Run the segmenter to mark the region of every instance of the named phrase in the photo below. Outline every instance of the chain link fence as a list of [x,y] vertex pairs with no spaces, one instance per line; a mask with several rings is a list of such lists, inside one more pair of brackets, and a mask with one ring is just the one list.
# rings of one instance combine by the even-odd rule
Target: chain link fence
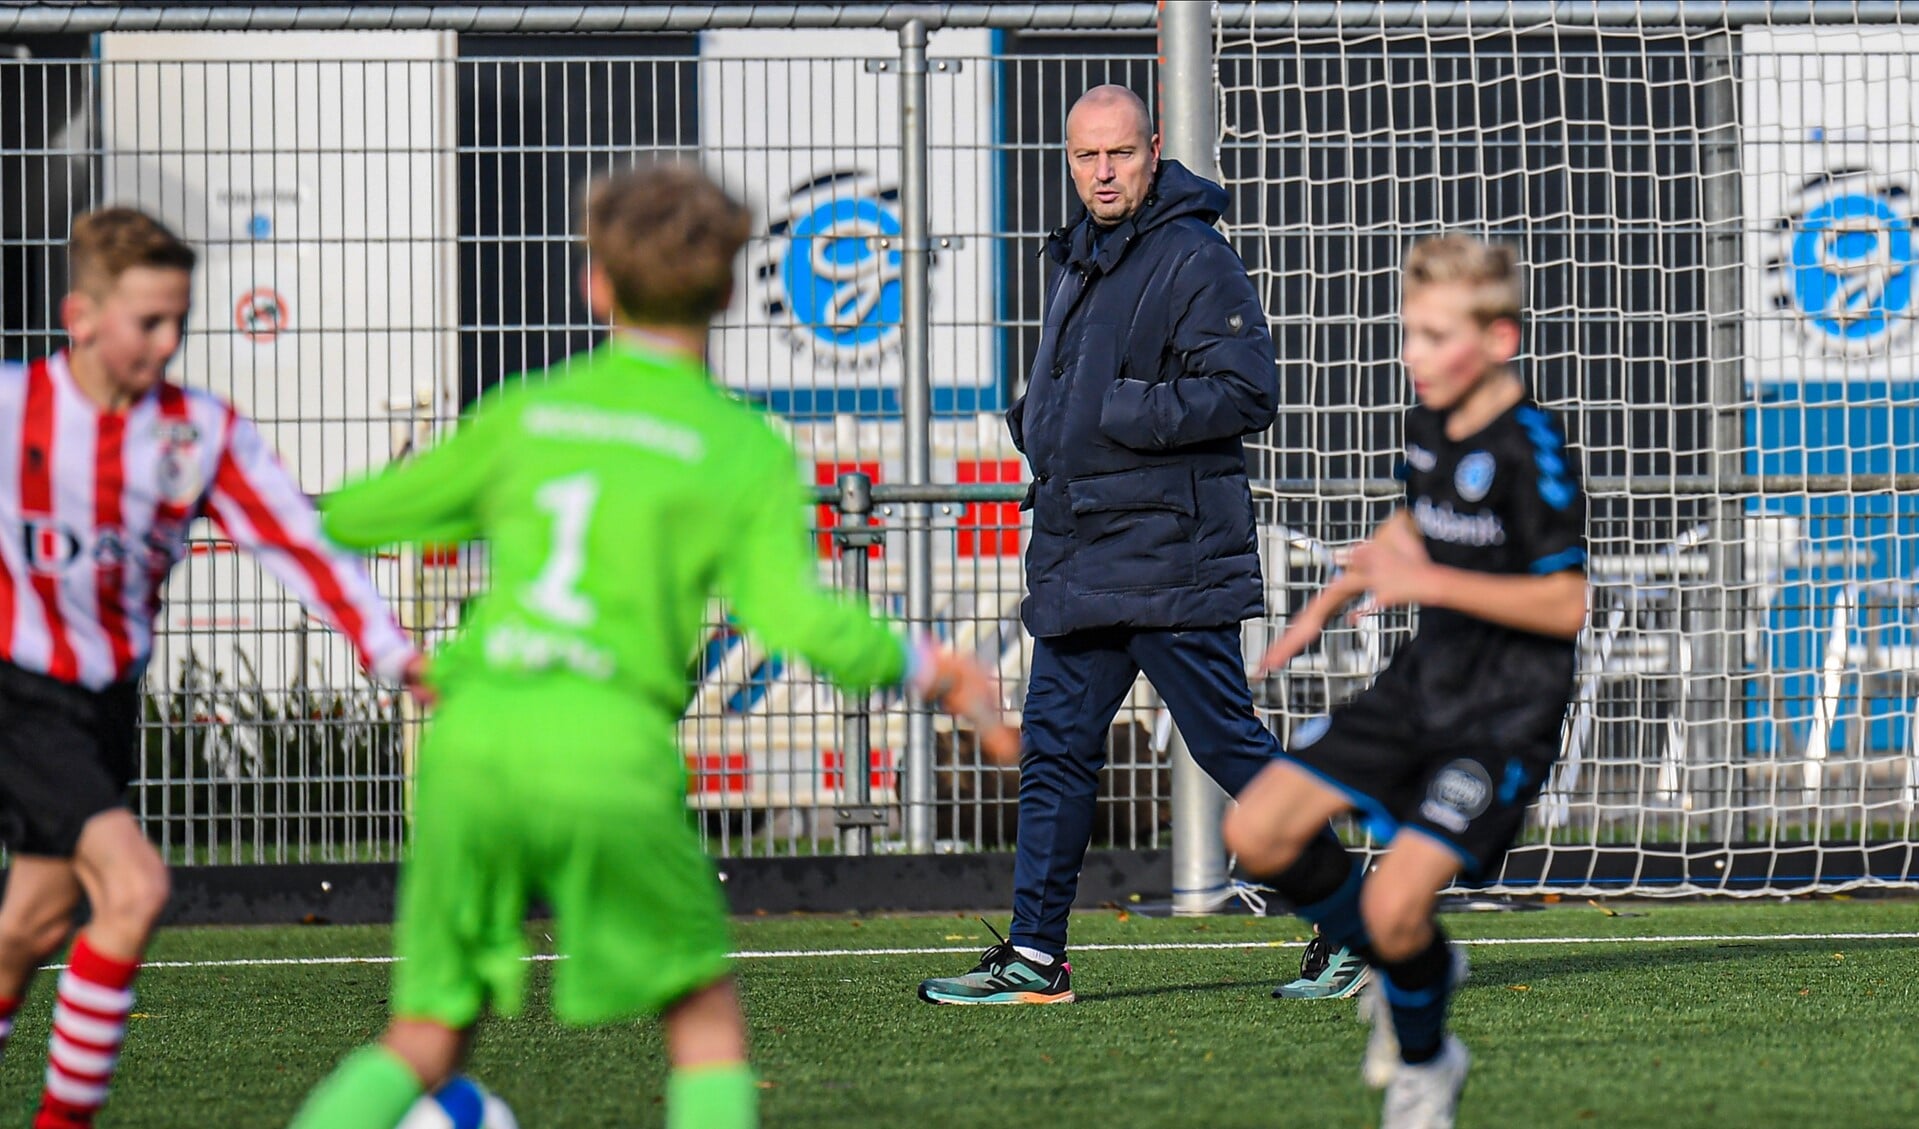
[[[1224,226],[1266,299],[1281,357],[1281,421],[1253,446],[1271,618],[1246,630],[1251,655],[1389,505],[1405,390],[1396,362],[1398,256],[1415,236],[1462,227],[1515,242],[1530,270],[1524,364],[1538,398],[1562,413],[1591,484],[1594,606],[1562,762],[1504,884],[1776,892],[1906,877],[1874,850],[1910,845],[1919,778],[1909,619],[1919,382],[1913,378],[1910,183],[1919,170],[1911,92],[1919,10],[1902,5],[1601,4],[1216,5],[1219,165],[1235,202]],[[1030,644],[1018,627],[1021,464],[998,419],[1039,339],[1043,236],[1077,212],[1061,155],[1065,109],[1089,85],[1117,81],[1160,105],[1152,4],[463,8],[36,8],[1,14],[0,285],[0,353],[13,360],[57,348],[65,231],[77,212],[112,199],[153,207],[207,250],[182,378],[226,393],[260,418],[312,492],[427,443],[483,390],[598,339],[576,290],[578,189],[592,174],[659,153],[699,158],[759,213],[738,300],[714,336],[718,377],[782,415],[819,496],[820,573],[998,663],[1017,706]],[[153,670],[139,812],[184,863],[397,858],[414,717],[355,673],[350,655],[217,540],[204,538],[179,578]],[[854,703],[744,639],[716,606],[684,729],[693,816],[720,855],[1006,848],[1016,833],[1016,777],[890,698]],[[1125,848],[1167,845],[1172,791],[1165,720],[1143,682],[1113,725],[1096,842]],[[1362,688],[1413,624],[1391,618],[1349,629],[1257,691],[1280,733]],[[410,628],[432,642],[485,580],[484,552],[464,546],[374,562]],[[873,483],[873,512],[840,512],[847,474]],[[928,304],[914,310],[903,280],[923,252]],[[923,68],[900,24],[931,17]]]

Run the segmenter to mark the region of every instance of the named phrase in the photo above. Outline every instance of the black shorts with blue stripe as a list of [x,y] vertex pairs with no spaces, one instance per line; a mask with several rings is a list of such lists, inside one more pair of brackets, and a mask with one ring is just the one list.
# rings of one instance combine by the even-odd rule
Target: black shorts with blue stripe
[[1520,832],[1527,808],[1540,791],[1559,752],[1571,672],[1539,671],[1495,681],[1475,677],[1469,685],[1453,685],[1461,656],[1422,646],[1424,638],[1412,642],[1364,693],[1328,714],[1299,725],[1288,742],[1286,757],[1346,797],[1382,844],[1405,830],[1430,837],[1457,853],[1465,876],[1491,875]]

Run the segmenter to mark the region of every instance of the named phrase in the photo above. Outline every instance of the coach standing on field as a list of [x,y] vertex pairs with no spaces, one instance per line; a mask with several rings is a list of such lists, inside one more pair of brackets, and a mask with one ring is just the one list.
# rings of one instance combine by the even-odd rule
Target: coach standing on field
[[1280,751],[1276,740],[1256,718],[1244,670],[1239,624],[1263,613],[1261,578],[1242,437],[1265,429],[1275,418],[1278,394],[1275,351],[1263,310],[1241,260],[1214,227],[1229,201],[1225,189],[1158,155],[1161,145],[1142,100],[1121,86],[1086,91],[1067,116],[1067,158],[1085,215],[1049,236],[1044,252],[1057,267],[1026,393],[1007,412],[1013,442],[1029,460],[1031,525],[1022,616],[1036,643],[1025,704],[1012,930],[968,975],[924,981],[920,998],[935,1003],[1053,1003],[1073,1000],[1066,960],[1067,922],[1095,813],[1098,780],[1111,721],[1142,669],[1163,698],[1201,767],[1234,795]]

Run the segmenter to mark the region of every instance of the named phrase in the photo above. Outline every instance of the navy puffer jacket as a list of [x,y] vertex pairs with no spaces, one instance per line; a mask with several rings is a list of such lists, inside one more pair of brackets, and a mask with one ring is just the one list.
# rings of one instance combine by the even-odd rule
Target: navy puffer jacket
[[1025,504],[1032,512],[1023,621],[1040,638],[1106,627],[1189,629],[1233,625],[1264,611],[1253,511],[1241,437],[1266,429],[1276,414],[1278,391],[1274,346],[1263,310],[1239,257],[1214,227],[1229,200],[1224,189],[1168,159],[1140,211],[1098,239],[1087,216],[1050,236],[1044,252],[1060,267],[1047,295],[1045,326],[1025,393],[1006,415],[1014,443],[1027,457],[1034,477]]

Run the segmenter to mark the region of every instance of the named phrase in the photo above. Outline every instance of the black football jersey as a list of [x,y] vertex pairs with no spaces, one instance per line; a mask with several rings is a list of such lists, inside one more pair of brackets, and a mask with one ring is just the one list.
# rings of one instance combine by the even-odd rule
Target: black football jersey
[[[1576,468],[1556,419],[1529,399],[1523,399],[1473,435],[1457,441],[1446,436],[1446,414],[1416,406],[1407,414],[1405,455],[1399,472],[1406,485],[1405,506],[1422,534],[1427,552],[1437,564],[1495,574],[1545,574],[1586,567],[1585,499]],[[1419,631],[1421,639],[1463,631],[1518,636],[1570,650],[1572,644],[1501,628],[1451,610],[1422,610]]]

